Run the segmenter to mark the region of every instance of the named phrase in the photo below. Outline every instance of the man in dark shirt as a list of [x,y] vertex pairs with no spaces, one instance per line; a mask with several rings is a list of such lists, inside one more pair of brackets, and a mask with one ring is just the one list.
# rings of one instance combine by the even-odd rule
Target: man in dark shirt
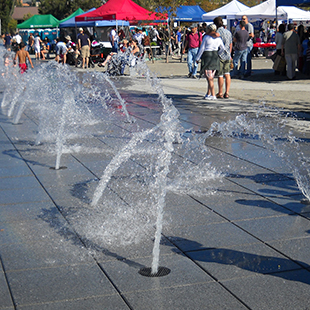
[[6,49],[10,51],[11,49],[11,42],[12,38],[10,34],[8,33],[7,32],[4,38],[4,44]]
[[89,60],[90,54],[90,47],[91,43],[89,37],[83,32],[83,28],[79,28],[78,43],[82,59],[82,68],[84,68],[85,62],[86,59],[86,70],[88,67]]
[[[240,78],[244,78],[245,73],[245,69],[247,58],[247,42],[249,37],[249,33],[245,29],[245,21],[242,20],[240,23],[240,30],[237,31],[234,36],[233,40],[235,45],[234,46],[234,52],[233,65],[234,65],[232,77],[236,77],[240,74]],[[240,67],[238,72],[238,67],[239,61],[240,59]]]

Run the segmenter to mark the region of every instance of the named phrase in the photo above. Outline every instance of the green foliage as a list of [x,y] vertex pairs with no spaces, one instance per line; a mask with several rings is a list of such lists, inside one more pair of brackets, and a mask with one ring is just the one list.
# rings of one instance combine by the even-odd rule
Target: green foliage
[[11,34],[14,33],[15,33],[17,25],[17,21],[11,18],[10,19],[8,23],[8,30]]
[[33,15],[29,13],[25,14],[23,17],[24,22],[25,21],[32,17]]
[[156,11],[160,11],[160,12],[168,14],[168,16],[172,21],[176,14],[177,8],[181,6],[186,4],[186,0],[153,0],[153,6],[154,6],[153,10]]
[[85,11],[90,9],[94,7],[97,8],[101,6],[102,4],[101,0],[41,0],[40,2],[39,9],[39,13],[42,14],[51,14],[55,17],[60,20],[68,16],[74,12],[79,8],[83,9]]
[[9,27],[8,25],[11,19],[11,15],[12,16],[15,4],[16,1],[12,0],[4,0],[0,1],[0,13],[1,25],[2,33],[9,32]]

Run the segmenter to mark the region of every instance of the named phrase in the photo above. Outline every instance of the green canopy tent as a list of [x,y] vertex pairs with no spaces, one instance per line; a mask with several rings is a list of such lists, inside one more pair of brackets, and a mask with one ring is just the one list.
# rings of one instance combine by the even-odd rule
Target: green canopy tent
[[84,13],[84,11],[80,8],[77,10],[69,16],[64,19],[60,20],[59,23],[62,23],[78,15],[80,15]]
[[24,22],[20,24],[17,25],[17,28],[20,29],[27,29],[46,28],[57,28],[59,25],[59,20],[54,17],[53,15],[49,14],[47,15],[35,15],[30,18]]

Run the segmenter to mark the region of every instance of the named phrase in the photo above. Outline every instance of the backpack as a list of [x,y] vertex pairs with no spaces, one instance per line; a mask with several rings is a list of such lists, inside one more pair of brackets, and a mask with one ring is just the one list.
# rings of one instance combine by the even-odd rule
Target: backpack
[[154,28],[153,27],[150,31],[150,35],[151,39],[157,38],[156,37],[156,32]]

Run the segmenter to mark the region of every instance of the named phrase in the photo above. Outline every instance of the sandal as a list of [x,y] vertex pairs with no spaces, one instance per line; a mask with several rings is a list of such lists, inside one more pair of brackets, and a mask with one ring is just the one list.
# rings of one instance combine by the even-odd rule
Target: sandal
[[216,94],[216,98],[218,98],[223,99],[223,95],[222,95],[218,93]]
[[225,99],[228,99],[229,98],[229,94],[225,93],[224,96]]

